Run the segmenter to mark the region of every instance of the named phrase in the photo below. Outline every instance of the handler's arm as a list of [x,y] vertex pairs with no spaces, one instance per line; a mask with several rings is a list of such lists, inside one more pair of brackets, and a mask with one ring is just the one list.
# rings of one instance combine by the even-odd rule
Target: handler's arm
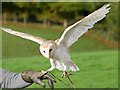
[[0,70],[1,72],[2,70],[2,74],[0,71],[0,77],[1,78],[0,83],[0,88],[24,88],[32,84],[32,83],[25,82],[22,78],[21,75],[21,73],[14,73],[0,68]]

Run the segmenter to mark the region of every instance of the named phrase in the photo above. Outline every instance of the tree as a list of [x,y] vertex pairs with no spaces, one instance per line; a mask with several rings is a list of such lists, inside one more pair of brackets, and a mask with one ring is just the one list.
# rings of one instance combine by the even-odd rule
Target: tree
[[73,18],[75,20],[80,20],[81,17],[88,15],[88,14],[90,11],[91,9],[91,11],[95,8],[95,4],[93,3],[88,3],[74,2],[59,2],[55,3],[50,3],[51,9],[51,10],[57,17],[58,18],[63,22],[64,27],[67,27],[69,23],[67,22],[70,22],[72,20],[73,22]]
[[34,10],[35,7],[36,9],[36,3],[32,2],[15,2],[15,6],[16,4],[19,8],[19,14],[22,16],[24,24],[25,26],[27,23],[27,19],[28,15],[30,15]]
[[118,40],[118,3],[112,3],[111,5],[111,9],[109,14],[106,18],[107,22],[106,24],[107,32],[107,39],[114,38],[116,40]]
[[[7,23],[7,18],[8,20],[11,16],[12,17],[14,22],[16,23],[17,22],[17,18],[16,13],[19,12],[18,6],[11,2],[3,2],[2,5],[3,19],[4,23]],[[12,12],[12,13],[11,14],[11,12]]]

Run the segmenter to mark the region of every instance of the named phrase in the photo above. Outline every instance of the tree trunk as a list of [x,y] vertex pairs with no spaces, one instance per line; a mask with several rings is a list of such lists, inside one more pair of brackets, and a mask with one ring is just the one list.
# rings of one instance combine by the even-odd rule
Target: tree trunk
[[47,19],[45,17],[44,20],[43,25],[45,29],[47,26]]
[[27,14],[24,14],[23,17],[23,21],[25,27],[27,23]]
[[68,27],[67,26],[67,19],[64,19],[63,24],[64,28]]
[[3,20],[4,24],[7,24],[7,13],[5,11],[3,14]]
[[14,24],[16,24],[18,19],[17,18],[16,13],[14,13],[13,16],[13,20]]

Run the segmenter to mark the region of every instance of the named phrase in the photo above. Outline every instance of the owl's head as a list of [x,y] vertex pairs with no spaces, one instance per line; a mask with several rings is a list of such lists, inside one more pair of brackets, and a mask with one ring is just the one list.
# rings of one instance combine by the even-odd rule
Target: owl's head
[[56,42],[52,41],[48,41],[44,43],[40,46],[40,51],[43,56],[47,58],[52,58],[57,48],[57,46]]

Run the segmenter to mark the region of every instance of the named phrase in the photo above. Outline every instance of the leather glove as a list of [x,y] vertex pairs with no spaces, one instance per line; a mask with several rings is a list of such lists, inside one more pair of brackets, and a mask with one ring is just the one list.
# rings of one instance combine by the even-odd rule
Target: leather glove
[[[56,83],[56,80],[51,75],[48,74],[44,74],[44,71],[32,71],[32,70],[27,70],[22,73],[22,77],[24,81],[28,82],[28,83],[35,83],[41,85],[44,88],[46,87],[46,84],[42,80],[44,79],[47,79],[48,80],[48,83],[51,88],[54,88],[54,84],[53,84],[54,81]],[[44,75],[43,74],[44,74]]]

